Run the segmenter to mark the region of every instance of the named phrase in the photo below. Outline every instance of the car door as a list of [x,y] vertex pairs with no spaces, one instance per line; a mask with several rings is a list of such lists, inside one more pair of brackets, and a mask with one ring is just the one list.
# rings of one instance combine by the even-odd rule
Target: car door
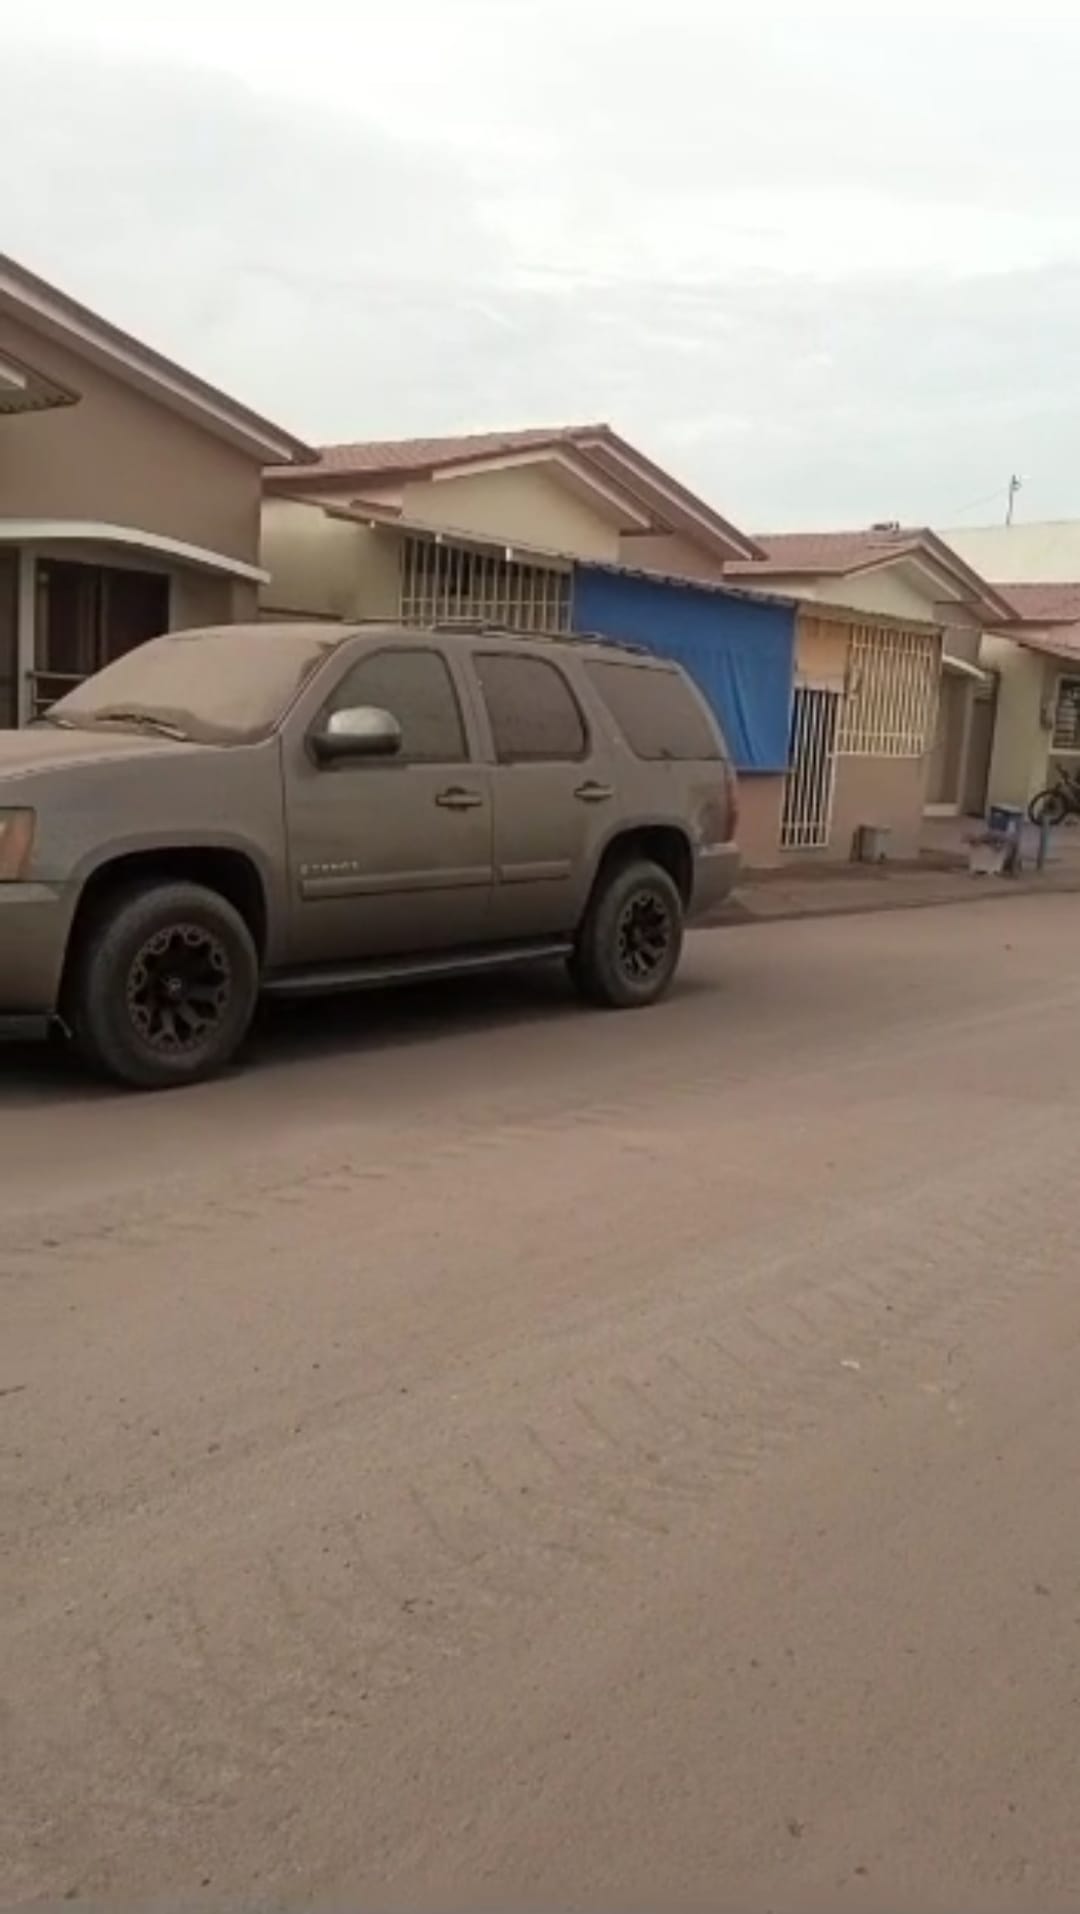
[[[292,962],[319,963],[469,945],[485,936],[493,879],[493,821],[490,767],[478,761],[454,670],[439,647],[393,643],[352,658],[305,738],[295,745],[285,781],[293,919]],[[335,712],[367,707],[388,711],[401,727],[402,747],[396,756],[319,764],[309,738]]]
[[579,921],[600,844],[608,832],[614,797],[614,772],[607,740],[591,722],[567,675],[556,660],[530,652],[484,646],[473,651],[472,662],[489,729],[494,760],[494,848],[495,884],[492,900],[492,930],[498,937],[521,937],[568,931]]

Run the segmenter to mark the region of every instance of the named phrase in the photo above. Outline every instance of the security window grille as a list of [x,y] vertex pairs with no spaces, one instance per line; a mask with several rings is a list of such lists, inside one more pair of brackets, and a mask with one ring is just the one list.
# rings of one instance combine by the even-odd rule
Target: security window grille
[[569,631],[571,616],[571,573],[567,570],[510,559],[494,552],[409,535],[402,544],[401,617],[404,623],[424,626],[459,622],[489,624],[515,630],[555,632]]
[[1061,677],[1058,682],[1052,737],[1052,748],[1057,751],[1080,752],[1080,677]]
[[889,631],[855,625],[850,638],[847,692],[836,745],[840,754],[897,757],[921,757],[929,747],[936,710],[939,664],[938,642],[929,635],[901,630]]

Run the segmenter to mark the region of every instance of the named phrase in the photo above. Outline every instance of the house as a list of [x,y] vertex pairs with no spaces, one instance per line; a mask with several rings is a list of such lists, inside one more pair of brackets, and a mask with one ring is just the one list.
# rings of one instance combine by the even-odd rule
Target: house
[[[764,542],[749,537],[605,425],[326,447],[312,466],[266,474],[263,558],[271,577],[262,597],[264,617],[393,617],[416,623],[468,619],[550,631],[590,630],[644,644],[686,663],[719,712],[742,774],[742,838],[751,862],[772,865],[792,857],[848,858],[861,824],[886,828],[897,855],[917,849],[942,657],[942,628],[926,607],[973,590],[949,554],[921,590],[906,583],[906,573],[875,578],[866,608],[839,565],[794,573],[794,590]],[[956,658],[957,675],[978,679],[978,667]],[[977,649],[978,627],[963,641]]]
[[262,467],[313,456],[301,442],[128,335],[13,261],[0,255],[0,727],[22,723],[69,686],[140,641],[167,629],[250,617],[263,576],[259,562]]
[[723,579],[727,563],[757,555],[756,543],[605,424],[326,447],[312,467],[267,472],[262,557],[271,579],[261,595],[263,617],[385,617],[412,623],[481,621],[555,633],[587,630],[632,640],[683,658],[689,642],[699,682],[718,709],[743,774],[742,835],[755,861],[774,860],[786,767],[795,606],[768,607]]
[[1015,609],[1012,625],[985,636],[982,661],[996,676],[997,704],[989,782],[990,802],[1025,808],[1034,794],[1056,780],[1059,769],[1080,770],[1080,583],[1010,584],[1000,587]]
[[966,563],[977,564],[1013,608],[1011,620],[984,638],[981,661],[995,679],[997,705],[988,793],[993,803],[1025,806],[1032,796],[1054,780],[1060,765],[1080,769],[1080,736],[1076,725],[1080,702],[1080,582],[1080,521],[1063,520],[949,530],[941,535]]
[[727,563],[761,556],[755,542],[604,424],[326,446],[311,464],[266,473],[262,555],[272,578],[262,600],[268,615],[376,616],[399,612],[415,617],[456,615],[464,605],[474,617],[505,618],[511,602],[517,622],[560,629],[568,617],[567,576],[574,560],[623,564],[720,582]]
[[[838,799],[844,833],[853,815],[883,807],[904,821],[894,847],[911,854],[917,846],[923,809],[941,815],[982,812],[986,800],[993,724],[993,684],[978,665],[983,631],[1007,621],[1012,611],[1005,598],[929,528],[881,524],[861,531],[758,535],[766,560],[731,564],[728,576],[798,597],[805,604],[796,656],[796,723],[824,722],[836,734]],[[831,688],[834,701],[846,688],[846,703],[822,719],[822,692]],[[817,620],[806,614],[815,602],[823,607]],[[876,756],[877,766],[849,762]]]

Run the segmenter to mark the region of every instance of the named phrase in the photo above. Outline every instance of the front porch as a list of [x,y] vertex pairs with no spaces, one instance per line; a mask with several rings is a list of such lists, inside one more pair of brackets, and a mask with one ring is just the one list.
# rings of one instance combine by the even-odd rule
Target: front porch
[[255,615],[256,590],[265,575],[256,568],[226,556],[119,526],[34,524],[0,520],[0,729],[29,724],[68,690],[139,644],[170,629],[240,621]]

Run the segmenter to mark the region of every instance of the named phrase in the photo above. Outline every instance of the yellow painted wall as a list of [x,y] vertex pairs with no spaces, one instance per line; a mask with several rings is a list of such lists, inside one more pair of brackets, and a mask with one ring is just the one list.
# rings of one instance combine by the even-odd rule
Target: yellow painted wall
[[459,475],[448,479],[409,482],[403,490],[402,514],[434,528],[494,537],[568,555],[614,562],[619,559],[619,534],[616,525],[579,497],[564,483],[537,466],[523,465],[495,471]]
[[259,600],[265,609],[297,615],[336,618],[397,617],[399,608],[399,535],[392,531],[377,531],[326,516],[320,506],[273,498],[264,500],[262,530],[262,565],[272,574],[269,584],[262,589]]
[[987,636],[984,640],[980,659],[985,668],[996,670],[999,678],[996,718],[988,790],[989,803],[1023,805],[1047,782],[1047,765],[1050,734],[1040,723],[1044,699],[1051,693],[1061,666],[1043,654],[1029,651],[1003,637]]
[[863,611],[880,613],[890,617],[934,623],[942,622],[943,608],[935,598],[931,580],[920,582],[919,577],[899,563],[869,572],[848,577],[791,575],[771,575],[761,582],[763,588],[815,601]]

